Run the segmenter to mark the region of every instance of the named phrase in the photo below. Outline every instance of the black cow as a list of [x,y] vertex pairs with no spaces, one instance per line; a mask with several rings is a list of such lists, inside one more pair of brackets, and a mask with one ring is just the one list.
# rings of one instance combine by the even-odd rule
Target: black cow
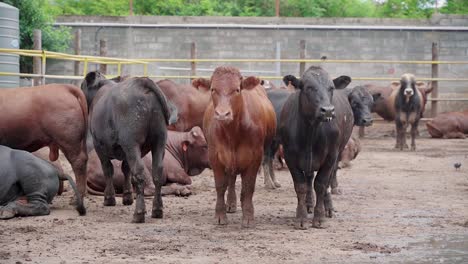
[[90,128],[95,149],[101,162],[106,181],[106,185],[104,201],[104,206],[112,206],[116,205],[115,196],[115,190],[113,184],[113,166],[110,160],[115,159],[122,160],[122,171],[125,177],[123,200],[123,205],[131,205],[133,201],[130,179],[136,190],[136,206],[132,222],[141,223],[145,221],[144,185],[144,165],[141,157],[145,156],[150,150],[152,154],[152,175],[155,186],[155,194],[153,202],[152,218],[163,218],[163,207],[161,193],[162,162],[164,154],[167,135],[167,127],[170,117],[170,112],[164,95],[157,85],[151,80],[147,78],[131,78],[119,83],[103,80],[98,81],[91,79],[84,79],[88,88],[94,84],[101,86],[92,101],[90,113]]
[[400,81],[400,87],[393,91],[397,93],[395,97],[395,103],[394,101],[396,115],[395,120],[397,135],[395,148],[402,150],[409,147],[406,143],[406,132],[408,125],[411,125],[411,150],[416,150],[415,139],[417,132],[419,121],[422,115],[423,102],[423,98],[420,90],[416,88],[416,82],[414,74],[403,74]]
[[[86,211],[79,193],[74,182],[68,175],[62,174],[49,162],[39,158],[30,153],[25,151],[12,149],[8,147],[0,145],[0,219],[9,219],[18,216],[33,216],[48,215],[50,212],[49,204],[58,193],[60,180],[68,180],[76,195],[77,201],[76,209],[80,215],[85,215]],[[22,201],[22,197],[26,197],[27,201]]]
[[318,172],[315,180],[314,187],[317,201],[314,210],[313,227],[320,227],[326,210],[327,215],[331,216],[332,211],[331,196],[327,191],[332,173],[337,167],[339,153],[343,150],[352,132],[354,120],[351,108],[345,93],[337,93],[333,96],[335,89],[343,89],[351,82],[351,78],[347,76],[340,76],[332,81],[326,71],[319,67],[312,66],[305,72],[300,80],[292,76],[288,77],[297,90],[289,97],[284,105],[280,116],[279,131],[281,142],[284,148],[285,159],[292,176],[298,200],[296,215],[296,229],[307,229],[305,225],[308,209],[313,208],[312,183],[314,179],[314,171]]

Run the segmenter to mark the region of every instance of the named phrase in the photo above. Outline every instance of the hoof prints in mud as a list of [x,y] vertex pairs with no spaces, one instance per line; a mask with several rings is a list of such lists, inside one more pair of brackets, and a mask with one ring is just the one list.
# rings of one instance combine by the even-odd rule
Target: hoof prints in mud
[[375,253],[373,252],[385,254],[397,253],[401,251],[401,248],[396,247],[391,247],[387,245],[381,246],[375,245],[377,244],[367,243],[355,242],[351,245],[343,250],[359,250],[363,252],[364,253]]
[[0,260],[7,260],[11,258],[11,254],[9,252],[1,251],[0,252]]

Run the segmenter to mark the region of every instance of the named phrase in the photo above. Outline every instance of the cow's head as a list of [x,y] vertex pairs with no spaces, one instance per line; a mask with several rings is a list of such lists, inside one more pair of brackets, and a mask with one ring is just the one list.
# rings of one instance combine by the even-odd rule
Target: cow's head
[[405,73],[407,74],[403,74],[399,83],[393,82],[391,86],[398,87],[399,84],[399,94],[404,97],[406,102],[409,102],[410,98],[418,93],[416,86],[416,82],[415,77],[413,74]]
[[327,72],[320,67],[312,66],[305,72],[299,81],[295,76],[289,75],[284,77],[282,81],[291,83],[291,85],[300,90],[299,99],[300,113],[310,121],[319,120],[317,121],[329,122],[335,117],[335,109],[332,103],[334,89],[343,89],[351,82],[351,78],[347,76],[340,76],[332,81]]
[[351,106],[353,112],[354,118],[354,124],[357,126],[368,126],[372,125],[373,120],[372,119],[371,110],[374,103],[374,98],[378,100],[378,97],[380,97],[380,94],[376,94],[372,95],[365,87],[361,86],[357,86],[347,91],[348,96],[348,100]]
[[208,154],[208,150],[207,143],[201,128],[197,126],[191,129],[190,131],[185,133],[183,142],[182,143],[182,149],[185,154],[186,159],[187,157],[186,164],[187,168],[185,168],[188,175],[192,176],[200,174],[205,168],[210,168]]
[[248,90],[252,89],[258,85],[260,85],[260,80],[255,77],[249,77],[244,79],[237,68],[232,67],[222,66],[215,69],[210,81],[206,80],[204,82],[208,81],[211,93],[211,98],[214,108],[214,117],[216,121],[228,124],[232,122],[242,110],[243,105],[242,90]]

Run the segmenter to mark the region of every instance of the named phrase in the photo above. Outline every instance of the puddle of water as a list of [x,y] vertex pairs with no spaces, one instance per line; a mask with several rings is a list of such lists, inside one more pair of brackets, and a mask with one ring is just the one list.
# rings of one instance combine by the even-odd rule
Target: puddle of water
[[408,243],[408,252],[412,259],[406,263],[468,263],[468,231],[464,234],[455,234],[439,236],[424,240],[420,242]]

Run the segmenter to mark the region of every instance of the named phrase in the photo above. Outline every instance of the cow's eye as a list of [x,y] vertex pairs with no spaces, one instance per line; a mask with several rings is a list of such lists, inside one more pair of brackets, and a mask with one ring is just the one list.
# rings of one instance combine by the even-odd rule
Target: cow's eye
[[239,88],[235,90],[237,91],[235,92],[240,93],[240,89]]

